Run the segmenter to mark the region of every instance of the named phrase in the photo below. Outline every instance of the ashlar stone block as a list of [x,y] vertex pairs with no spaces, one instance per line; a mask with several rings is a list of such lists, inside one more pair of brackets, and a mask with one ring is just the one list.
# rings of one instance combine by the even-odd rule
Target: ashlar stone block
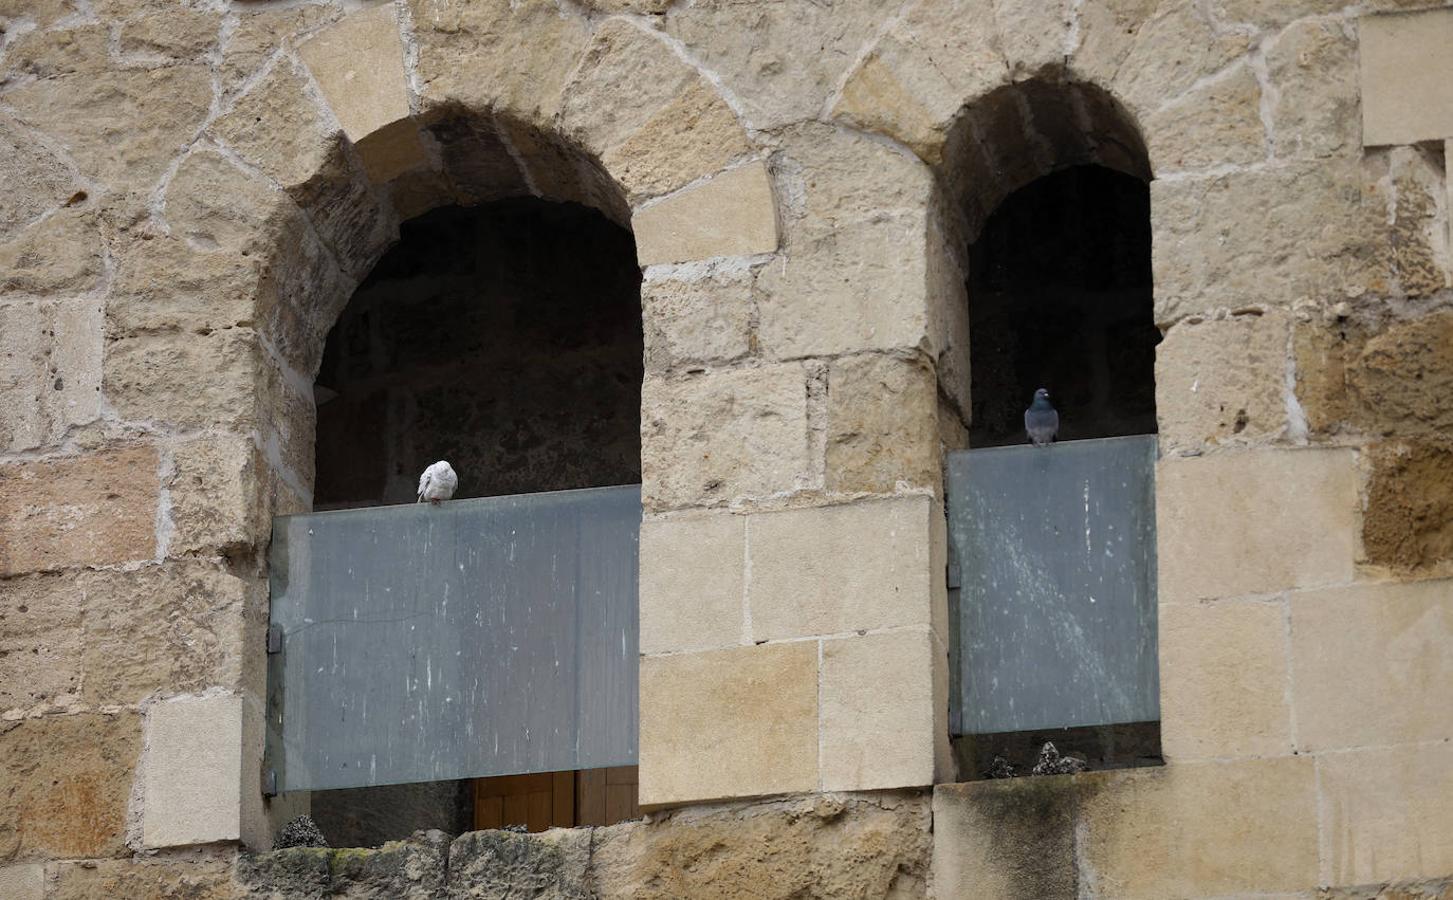
[[744,641],[746,607],[744,591],[747,517],[731,514],[650,519],[642,523],[640,538],[640,652],[646,654],[699,650],[737,645]]
[[1322,755],[1317,760],[1325,832],[1323,841],[1329,852],[1323,884],[1358,884],[1443,877],[1453,869],[1453,837],[1446,825],[1453,813],[1453,745],[1443,743],[1388,747]]
[[0,895],[15,900],[44,900],[44,865],[40,863],[33,863],[0,867]]
[[1453,137],[1453,56],[1446,52],[1453,40],[1453,10],[1439,9],[1404,14],[1364,16],[1359,21],[1364,146],[1407,144]]
[[1359,475],[1354,451],[1338,449],[1291,449],[1217,453],[1195,458],[1165,458],[1158,464],[1156,494],[1161,604],[1276,592],[1292,588],[1339,584],[1351,581],[1356,550]]
[[656,806],[737,797],[815,790],[818,780],[818,641],[802,641],[696,653],[642,658],[640,678],[640,769],[639,798],[642,806]]
[[186,698],[152,704],[146,712],[146,751],[141,776],[143,780],[142,843],[149,849],[240,839],[243,701],[240,697],[220,696],[208,698]]
[[763,162],[754,162],[724,172],[636,211],[632,221],[641,266],[699,260],[722,256],[744,256],[774,252],[778,245],[777,213],[770,178]]
[[887,493],[905,488],[931,489],[937,492],[942,476],[938,437],[937,383],[933,368],[920,358],[904,358],[882,354],[868,354],[837,359],[830,364],[828,375],[828,428],[826,450],[826,481],[829,491]]

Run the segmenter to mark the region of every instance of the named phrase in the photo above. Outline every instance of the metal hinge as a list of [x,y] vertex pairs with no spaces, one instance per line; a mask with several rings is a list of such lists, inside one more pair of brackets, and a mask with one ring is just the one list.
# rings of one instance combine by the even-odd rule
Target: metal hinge
[[276,770],[270,767],[263,769],[261,782],[262,784],[262,793],[264,797],[275,797],[278,793],[278,778]]
[[277,624],[269,624],[267,632],[266,645],[266,652],[270,655],[282,652],[283,636],[283,630],[281,625]]
[[950,590],[957,590],[961,588],[962,584],[962,576],[960,566],[955,562],[950,562],[947,567],[946,578],[946,587]]

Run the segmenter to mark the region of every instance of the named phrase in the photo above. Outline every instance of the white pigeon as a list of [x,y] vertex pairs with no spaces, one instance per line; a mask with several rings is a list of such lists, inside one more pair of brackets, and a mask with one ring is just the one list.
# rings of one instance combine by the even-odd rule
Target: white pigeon
[[418,490],[418,502],[423,502],[426,498],[432,504],[436,505],[441,501],[451,499],[458,485],[458,476],[447,461],[441,460],[427,467],[421,475]]

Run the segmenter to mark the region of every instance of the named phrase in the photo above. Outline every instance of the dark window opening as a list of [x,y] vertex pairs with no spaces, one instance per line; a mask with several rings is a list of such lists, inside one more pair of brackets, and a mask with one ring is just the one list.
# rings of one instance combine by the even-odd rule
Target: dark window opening
[[[401,241],[384,256],[359,288],[329,335],[315,390],[318,407],[315,511],[413,502],[422,469],[436,460],[448,460],[459,475],[458,499],[639,483],[640,479],[640,411],[643,358],[639,271],[632,234],[585,206],[525,199],[435,210],[401,226]],[[634,768],[554,773],[313,792],[311,813],[333,846],[373,846],[429,827],[455,833],[486,827],[603,824],[637,816]]]
[[1097,165],[1071,167],[1038,179],[1006,198],[991,216],[970,249],[969,278],[971,397],[970,447],[1025,443],[1023,414],[1038,387],[1047,388],[1060,417],[1059,441],[1155,433],[1154,354],[1161,336],[1153,320],[1148,185],[1140,179]]

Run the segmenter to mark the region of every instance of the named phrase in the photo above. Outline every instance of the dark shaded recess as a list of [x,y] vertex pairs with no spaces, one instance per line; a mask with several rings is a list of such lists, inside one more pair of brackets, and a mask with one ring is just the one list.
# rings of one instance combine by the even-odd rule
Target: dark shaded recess
[[400,242],[384,256],[358,290],[330,334],[317,382],[320,388],[315,509],[413,501],[418,472],[436,459],[448,459],[460,476],[459,498],[635,483],[640,481],[639,411],[643,364],[639,273],[632,235],[587,207],[518,198],[469,208],[444,207],[404,224]]
[[1023,413],[1038,386],[1048,388],[1061,417],[1060,440],[1069,440],[1155,433],[1154,353],[1161,336],[1153,320],[1149,191],[1145,181],[1101,166],[1079,165],[1039,178],[1006,198],[988,219],[977,240],[970,247],[969,282],[972,420],[970,447],[1024,443]]

